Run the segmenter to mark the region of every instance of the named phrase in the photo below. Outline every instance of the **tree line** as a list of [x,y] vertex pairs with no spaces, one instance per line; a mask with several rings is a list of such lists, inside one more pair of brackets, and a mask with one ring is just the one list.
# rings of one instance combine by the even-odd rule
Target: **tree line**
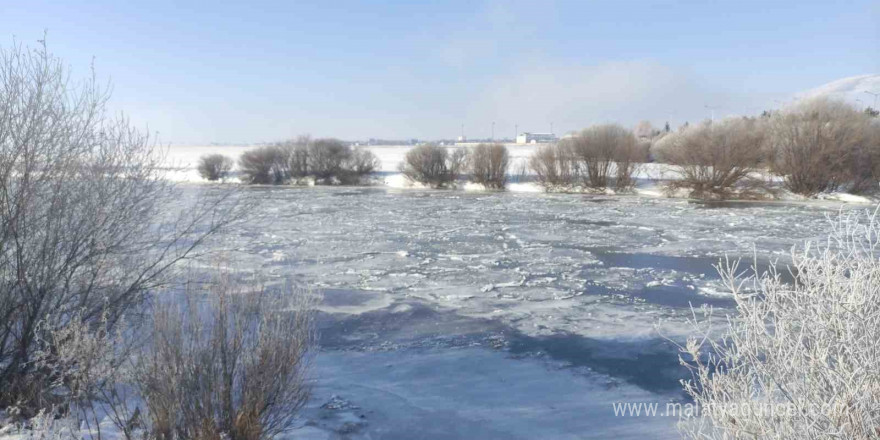
[[[552,144],[539,146],[526,162],[532,179],[548,191],[604,190],[629,191],[636,186],[638,173],[645,162],[667,164],[664,185],[670,194],[685,192],[688,197],[721,199],[772,197],[780,186],[793,193],[808,196],[827,191],[868,192],[876,190],[880,181],[880,120],[872,110],[861,112],[844,102],[819,97],[779,111],[765,111],[760,117],[735,117],[684,125],[677,130],[654,130],[643,121],[634,131],[617,124],[594,125]],[[239,159],[239,169],[244,183],[276,184],[302,182],[307,177],[320,184],[357,184],[380,167],[379,161],[369,150],[352,147],[338,140],[301,138],[245,152]],[[397,169],[410,180],[432,188],[452,188],[463,176],[490,189],[505,189],[511,163],[509,152],[503,144],[486,143],[467,148],[448,148],[434,144],[425,144],[410,149]],[[233,166],[233,160],[218,154],[201,157],[199,172],[207,180],[217,180],[228,176]]]

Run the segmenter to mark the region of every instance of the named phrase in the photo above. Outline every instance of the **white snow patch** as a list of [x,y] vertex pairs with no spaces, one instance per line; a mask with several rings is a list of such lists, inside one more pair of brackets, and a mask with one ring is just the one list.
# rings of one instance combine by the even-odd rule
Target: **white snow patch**
[[875,93],[880,92],[880,74],[866,74],[839,79],[795,95],[795,99],[809,99],[821,97],[826,97],[834,99],[841,99],[860,108],[866,106],[874,106],[874,97],[864,92],[867,91]]
[[816,197],[821,200],[828,200],[842,202],[846,203],[867,204],[872,204],[876,202],[868,197],[858,195],[840,192],[834,192],[836,193],[820,194]]

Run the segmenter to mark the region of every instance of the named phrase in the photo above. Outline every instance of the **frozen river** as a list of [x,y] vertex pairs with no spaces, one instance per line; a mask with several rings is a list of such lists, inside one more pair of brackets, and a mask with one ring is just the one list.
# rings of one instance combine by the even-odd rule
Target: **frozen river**
[[734,203],[714,205],[659,198],[402,190],[367,188],[248,188],[242,195],[256,203],[249,221],[226,236],[217,247],[240,271],[257,272],[271,280],[290,279],[324,293],[319,316],[322,348],[314,363],[315,395],[295,435],[310,438],[638,438],[676,438],[674,417],[614,417],[612,402],[664,402],[680,400],[677,352],[663,337],[680,338],[688,331],[681,323],[690,303],[729,307],[732,302],[720,286],[712,264],[725,255],[751,257],[754,251],[760,264],[786,257],[794,244],[823,235],[836,208],[802,204]]

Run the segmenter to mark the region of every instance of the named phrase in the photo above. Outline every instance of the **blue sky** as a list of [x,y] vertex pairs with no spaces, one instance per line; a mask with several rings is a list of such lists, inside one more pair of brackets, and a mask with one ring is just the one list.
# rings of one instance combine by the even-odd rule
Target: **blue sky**
[[70,64],[76,77],[86,75],[92,58],[99,76],[114,83],[113,105],[169,143],[240,142],[270,141],[306,133],[344,138],[436,138],[457,136],[463,123],[468,137],[489,137],[494,120],[497,136],[512,136],[515,131],[549,131],[551,122],[558,133],[612,120],[629,126],[645,118],[660,127],[667,120],[675,125],[708,117],[707,105],[717,108],[716,115],[757,113],[800,92],[843,77],[880,72],[880,1],[728,1],[724,2],[580,1],[511,2],[493,1],[404,2],[327,0],[318,2],[273,0],[244,2],[0,0],[0,44],[8,46],[14,39],[32,45],[48,30],[50,50]]

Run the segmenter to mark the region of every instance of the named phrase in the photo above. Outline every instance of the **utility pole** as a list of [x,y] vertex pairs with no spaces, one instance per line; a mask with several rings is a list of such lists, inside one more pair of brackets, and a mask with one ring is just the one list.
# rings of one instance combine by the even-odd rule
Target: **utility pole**
[[554,133],[553,122],[551,122],[550,125],[551,131],[550,129],[551,136]]
[[710,110],[711,120],[713,123],[714,121],[714,110],[720,108],[716,106],[714,106],[704,105],[705,108],[709,110]]

